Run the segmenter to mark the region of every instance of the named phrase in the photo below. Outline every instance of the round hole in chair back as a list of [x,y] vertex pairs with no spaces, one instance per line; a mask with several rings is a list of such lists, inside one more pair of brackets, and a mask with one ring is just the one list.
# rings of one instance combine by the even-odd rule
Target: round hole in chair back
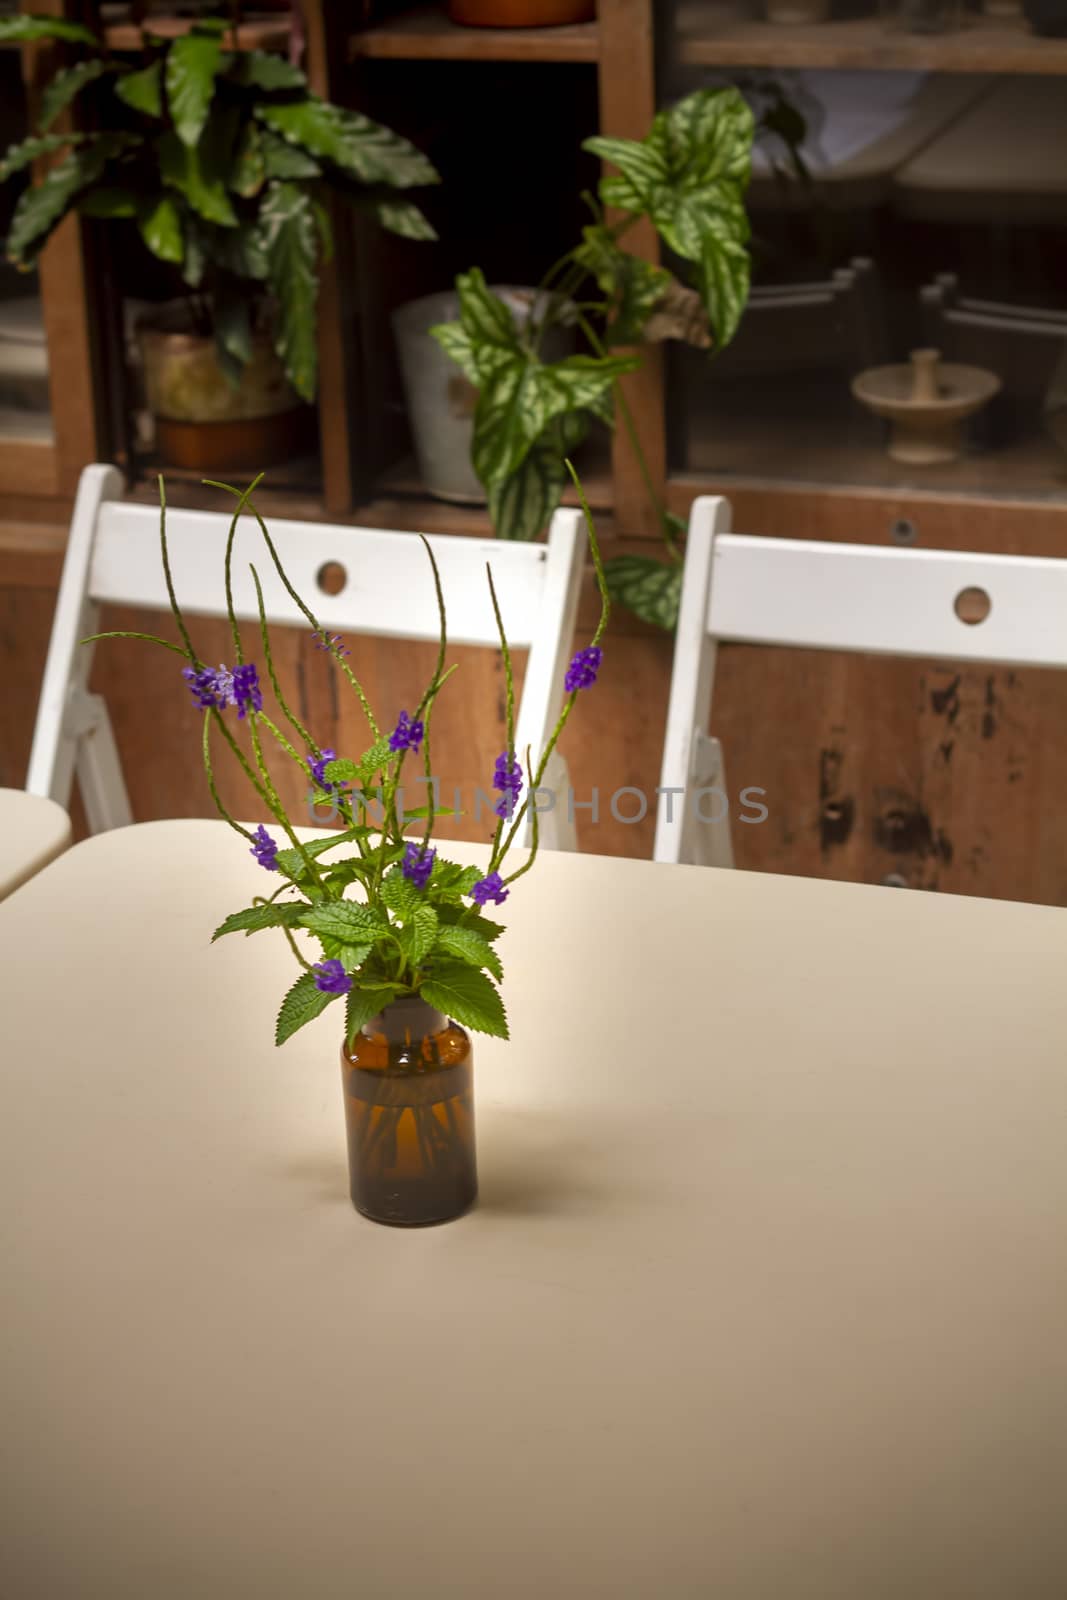
[[992,602],[987,592],[982,587],[972,586],[959,591],[954,603],[954,609],[958,618],[967,625],[976,625],[984,621],[991,614]]
[[347,583],[347,573],[343,565],[335,561],[328,561],[321,566],[316,575],[316,580],[319,588],[325,593],[332,595],[337,595],[344,589]]

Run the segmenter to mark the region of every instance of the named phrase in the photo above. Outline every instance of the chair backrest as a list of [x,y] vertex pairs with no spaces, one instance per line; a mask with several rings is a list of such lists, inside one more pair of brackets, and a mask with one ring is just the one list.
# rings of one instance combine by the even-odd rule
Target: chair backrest
[[[684,793],[684,803],[659,807],[655,847],[656,860],[728,863],[722,824],[703,823],[691,804],[695,784],[707,781],[708,773],[696,771],[713,741],[707,740],[717,643],[723,641],[1042,667],[1067,667],[1067,560],[732,535],[729,531],[730,509],[725,499],[703,496],[694,502],[690,519],[660,788]],[[723,768],[717,758],[711,763],[721,784]]]
[[[30,760],[27,789],[67,804],[76,764],[92,830],[130,820],[124,786],[115,794],[111,736],[102,702],[86,692],[94,647],[79,647],[79,640],[98,629],[102,603],[167,610],[168,600],[160,559],[158,508],[123,501],[124,480],[113,466],[86,467],[79,483]],[[485,571],[490,562],[509,644],[529,652],[516,729],[516,749],[540,753],[558,716],[572,643],[585,549],[580,512],[557,510],[545,544],[517,544],[455,536],[428,536],[441,576],[451,642],[496,647],[498,640]],[[438,616],[432,576],[423,543],[415,533],[270,519],[267,528],[292,583],[327,631],[415,640],[437,640]],[[168,548],[176,594],[187,615],[225,615],[222,581],[224,551],[231,519],[227,514],[167,509]],[[282,585],[254,518],[245,516],[235,538],[232,567],[234,610],[240,619],[256,620],[258,611],[250,560],[261,579],[268,622],[307,627],[306,619]],[[558,806],[541,819],[541,841],[560,846],[574,841],[556,832]],[[325,567],[343,569],[344,581],[337,593],[325,592],[319,577]],[[94,770],[102,753],[107,771]]]

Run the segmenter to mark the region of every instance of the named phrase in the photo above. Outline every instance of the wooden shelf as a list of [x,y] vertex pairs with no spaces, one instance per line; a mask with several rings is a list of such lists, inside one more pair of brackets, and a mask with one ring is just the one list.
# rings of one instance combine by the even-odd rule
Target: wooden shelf
[[[236,48],[240,50],[270,50],[287,49],[290,36],[289,20],[285,14],[271,13],[270,15],[254,16],[241,23],[238,29]],[[104,30],[104,39],[110,49],[118,51],[139,51],[142,47],[143,35],[141,27],[131,21],[111,23]],[[143,32],[159,38],[172,39],[189,32],[197,18],[165,16],[146,16]],[[232,30],[222,35],[225,48],[235,48]]]
[[1040,37],[1031,33],[1025,22],[995,21],[979,17],[968,17],[962,30],[938,35],[919,35],[887,30],[879,17],[807,25],[787,26],[752,20],[725,21],[714,27],[698,23],[695,19],[675,35],[677,58],[686,65],[809,68],[921,69],[957,73],[1067,74],[1067,38]]
[[595,63],[599,57],[599,34],[596,22],[566,26],[525,29],[492,29],[460,26],[450,21],[443,11],[425,6],[353,34],[349,42],[350,58],[535,62],[542,61]]

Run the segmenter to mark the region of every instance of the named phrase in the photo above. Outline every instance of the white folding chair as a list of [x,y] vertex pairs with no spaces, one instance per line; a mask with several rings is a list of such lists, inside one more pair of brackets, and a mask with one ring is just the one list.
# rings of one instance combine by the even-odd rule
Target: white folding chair
[[[663,759],[654,849],[655,861],[733,866],[731,843],[724,766],[719,742],[708,734],[717,646],[722,641],[1016,665],[1067,667],[1067,560],[732,535],[727,500],[701,496],[691,509]],[[717,791],[713,804],[702,799],[700,790]]]
[[[128,824],[133,820],[114,735],[103,698],[87,689],[94,649],[78,641],[99,630],[102,603],[166,610],[169,604],[160,560],[158,508],[123,502],[124,480],[113,466],[91,465],[81,474],[43,683],[26,787],[30,793],[51,797],[66,809],[76,770],[91,832]],[[521,760],[528,745],[536,763],[560,712],[565,672],[571,656],[585,544],[580,512],[563,508],[555,513],[545,545],[439,535],[429,539],[441,575],[451,642],[495,648],[499,642],[484,569],[490,563],[510,646],[529,651],[516,728],[516,748]],[[437,640],[439,624],[433,581],[425,550],[416,534],[349,526],[274,520],[267,525],[292,584],[327,630],[412,640]],[[168,509],[167,526],[171,567],[179,603],[188,615],[225,616],[222,581],[224,548],[231,518],[225,513]],[[271,623],[307,627],[306,620],[282,586],[253,518],[245,517],[236,537],[232,569],[234,608],[239,619],[256,620],[259,614],[248,559],[253,557],[263,585],[266,616]],[[546,773],[539,808],[540,842],[551,849],[576,848],[565,761],[556,752]],[[347,579],[338,594],[323,593],[317,577],[326,564],[343,567]]]

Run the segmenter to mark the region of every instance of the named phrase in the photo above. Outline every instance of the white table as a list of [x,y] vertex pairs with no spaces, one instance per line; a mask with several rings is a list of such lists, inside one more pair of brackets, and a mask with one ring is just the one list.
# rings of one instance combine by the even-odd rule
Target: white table
[[80,843],[0,908],[5,990],[0,1168],[1,1593],[5,1600],[416,1600],[571,1600],[1061,1600],[1067,1589],[1067,1049],[1066,912],[1055,909],[591,857],[546,856],[512,894],[504,951],[513,1044],[475,1044],[482,1201],[458,1223],[405,1233],[363,1221],[348,1201],[336,1018],[329,1013],[276,1052],[272,1022],[293,958],[272,934],[207,943],[211,928],[263,886],[263,875],[223,825],[185,820],[124,829]]
[[0,788],[0,900],[6,897],[69,846],[71,838],[71,824],[67,813],[54,801],[19,790]]

